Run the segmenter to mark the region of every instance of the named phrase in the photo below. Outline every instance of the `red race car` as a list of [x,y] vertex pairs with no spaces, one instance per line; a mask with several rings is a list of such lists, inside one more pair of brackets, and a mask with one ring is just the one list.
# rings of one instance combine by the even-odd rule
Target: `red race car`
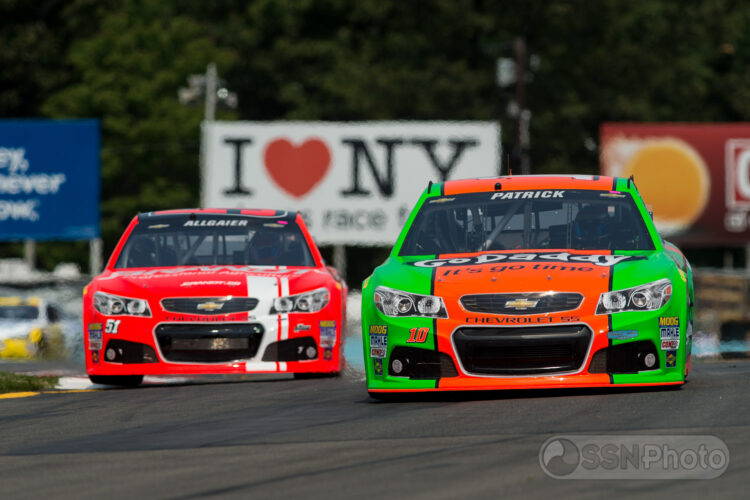
[[108,261],[106,269],[83,290],[84,336],[87,374],[93,383],[116,385],[139,385],[145,375],[268,373],[293,373],[297,376],[336,375],[342,368],[342,348],[347,286],[332,267],[326,266],[300,215],[271,210],[239,210],[197,209],[141,213],[132,220]]

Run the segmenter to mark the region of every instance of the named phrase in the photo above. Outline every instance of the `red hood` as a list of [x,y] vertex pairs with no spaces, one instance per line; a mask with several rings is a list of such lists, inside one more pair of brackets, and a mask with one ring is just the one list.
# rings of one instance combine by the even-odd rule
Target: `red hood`
[[289,279],[290,294],[299,290],[303,291],[315,286],[321,286],[324,276],[329,275],[321,268],[291,268],[271,266],[248,266],[220,265],[218,266],[190,266],[150,269],[132,269],[105,271],[94,282],[104,291],[127,293],[141,290],[149,295],[169,296],[188,296],[255,295],[252,291],[254,280],[248,278],[262,278]]

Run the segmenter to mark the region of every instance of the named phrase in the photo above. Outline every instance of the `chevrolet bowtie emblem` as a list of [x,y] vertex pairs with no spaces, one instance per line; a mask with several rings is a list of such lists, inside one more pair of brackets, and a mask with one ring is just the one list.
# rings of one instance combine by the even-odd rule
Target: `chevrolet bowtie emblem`
[[197,304],[196,309],[202,311],[210,311],[208,312],[219,310],[223,308],[224,302],[214,302],[206,302]]
[[522,310],[535,307],[539,301],[533,300],[529,300],[521,298],[513,300],[505,302],[505,308],[513,308],[518,310]]

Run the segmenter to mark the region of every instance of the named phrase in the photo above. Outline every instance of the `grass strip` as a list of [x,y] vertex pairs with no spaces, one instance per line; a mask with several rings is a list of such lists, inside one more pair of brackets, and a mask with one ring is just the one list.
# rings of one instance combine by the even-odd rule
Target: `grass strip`
[[10,372],[0,372],[0,394],[11,392],[34,391],[45,389],[53,389],[59,381],[59,377],[55,376],[38,376],[18,374]]

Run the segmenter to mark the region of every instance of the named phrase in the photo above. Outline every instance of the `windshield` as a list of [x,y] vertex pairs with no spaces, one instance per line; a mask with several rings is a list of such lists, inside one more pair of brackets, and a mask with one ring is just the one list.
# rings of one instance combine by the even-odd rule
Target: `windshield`
[[29,320],[38,319],[39,311],[36,306],[26,305],[20,305],[16,306],[0,306],[0,319],[20,319]]
[[468,253],[489,250],[543,249],[615,250],[653,250],[654,246],[634,201],[628,193],[584,190],[531,190],[475,193],[428,199],[422,206],[410,228],[400,252],[400,256],[454,253]]
[[163,267],[193,265],[257,265],[280,266],[315,266],[314,261],[301,230],[295,221],[219,214],[171,214],[144,218],[131,232],[115,264],[116,269],[143,267]]

